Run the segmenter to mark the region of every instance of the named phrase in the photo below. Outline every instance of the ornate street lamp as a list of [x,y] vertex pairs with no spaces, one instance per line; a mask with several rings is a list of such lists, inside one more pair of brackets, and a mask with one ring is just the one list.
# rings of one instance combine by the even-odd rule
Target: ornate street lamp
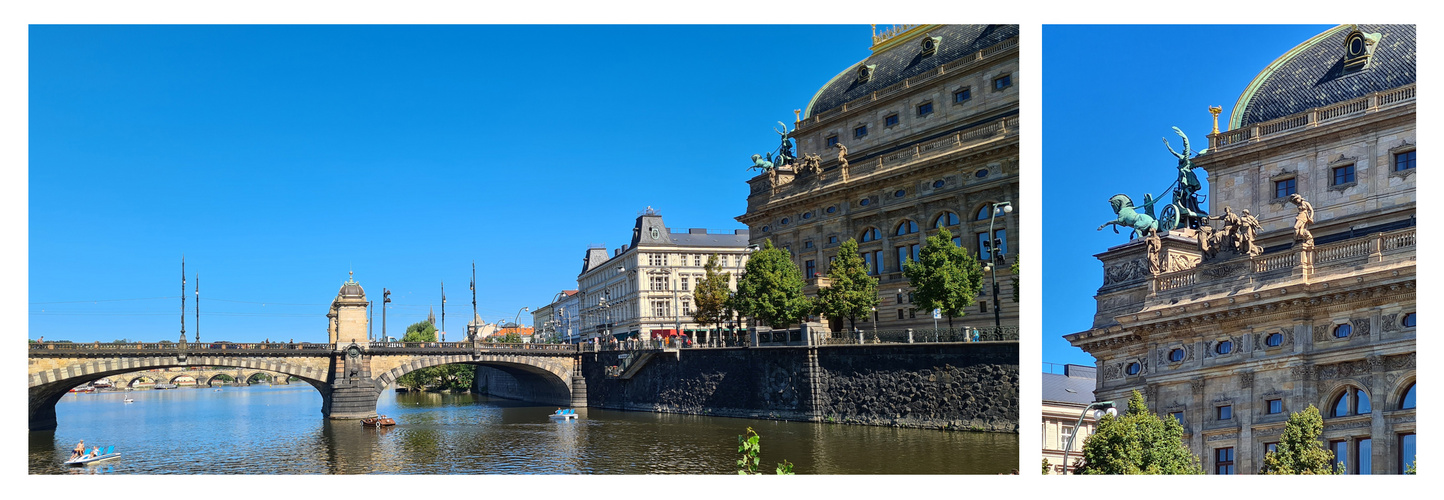
[[996,279],[996,267],[1002,257],[1001,249],[1002,243],[996,236],[994,229],[996,218],[1012,211],[1011,202],[1001,202],[991,204],[991,213],[988,237],[988,244],[984,245],[988,248],[989,262],[985,269],[991,272],[992,284],[993,305],[995,314],[995,334],[1000,334],[1001,328],[1001,316],[999,298],[999,286]]
[[1074,440],[1079,432],[1084,418],[1092,411],[1095,421],[1100,420],[1104,414],[1111,416],[1117,415],[1117,411],[1113,402],[1109,401],[1093,402],[1081,413],[1065,446],[1065,451],[1063,460],[1064,472],[1065,476],[1068,472],[1069,466],[1068,459]]

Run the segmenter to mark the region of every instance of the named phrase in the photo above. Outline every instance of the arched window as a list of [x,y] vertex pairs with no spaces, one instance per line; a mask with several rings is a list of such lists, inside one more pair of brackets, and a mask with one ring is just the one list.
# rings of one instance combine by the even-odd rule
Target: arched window
[[959,219],[956,213],[950,211],[939,215],[932,228],[938,228],[947,225],[956,225],[959,223]]
[[1402,321],[1402,326],[1412,328],[1416,326],[1416,315],[1413,311],[1404,315]]
[[1411,383],[1405,391],[1400,401],[1399,409],[1414,409],[1416,401],[1415,398],[1415,383]]
[[915,233],[919,230],[916,221],[906,220],[899,224],[896,230],[895,235],[899,236],[909,234]]
[[992,204],[983,204],[978,210],[976,214],[976,220],[988,220],[992,215]]
[[1370,413],[1371,409],[1370,401],[1368,395],[1362,390],[1356,387],[1350,386],[1331,402],[1329,417],[1340,417],[1352,415],[1362,415]]
[[880,238],[880,231],[876,228],[869,228],[864,230],[860,239],[861,242],[867,242],[876,240]]
[[1339,395],[1336,400],[1332,403],[1331,408],[1330,416],[1335,417],[1346,416],[1350,414],[1348,405],[1349,393],[1351,391],[1346,391]]
[[1351,325],[1347,323],[1342,324],[1338,325],[1334,328],[1334,336],[1337,338],[1346,338],[1350,336],[1352,329]]

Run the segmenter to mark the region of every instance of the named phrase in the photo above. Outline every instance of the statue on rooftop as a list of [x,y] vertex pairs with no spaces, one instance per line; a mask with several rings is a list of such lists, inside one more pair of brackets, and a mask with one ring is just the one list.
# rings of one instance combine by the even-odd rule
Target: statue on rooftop
[[1177,127],[1171,127],[1183,142],[1183,153],[1174,151],[1165,137],[1163,141],[1170,152],[1178,159],[1177,168],[1178,175],[1172,195],[1172,203],[1162,211],[1160,220],[1164,229],[1187,227],[1197,228],[1207,214],[1200,206],[1200,198],[1197,194],[1202,188],[1201,182],[1193,171],[1196,167],[1191,162],[1191,158],[1207,153],[1206,149],[1195,152],[1191,150],[1187,136]]
[[778,148],[775,163],[778,167],[793,164],[795,158],[793,155],[791,138],[787,125],[779,121],[778,124],[782,126],[782,130],[773,129],[781,136],[781,143]]
[[1303,199],[1301,195],[1294,193],[1289,196],[1289,201],[1295,204],[1298,210],[1293,227],[1295,232],[1294,238],[1296,242],[1301,242],[1303,249],[1313,249],[1314,243],[1312,235],[1308,228],[1314,221],[1314,210],[1311,204]]
[[763,159],[762,155],[755,154],[750,157],[755,164],[748,170],[759,169],[765,172],[771,171],[774,167],[773,163],[770,161],[770,152],[768,161]]
[[1227,243],[1227,249],[1236,253],[1247,253],[1243,248],[1241,231],[1243,223],[1242,219],[1236,213],[1232,212],[1231,207],[1225,206],[1223,215],[1211,216],[1204,218],[1207,220],[1220,220],[1224,223],[1223,233],[1220,238]]
[[846,146],[839,142],[835,145],[839,150],[838,155],[838,159],[843,182],[847,182],[849,177],[849,164],[846,156],[848,152]]
[[[1108,199],[1114,212],[1118,216],[1115,220],[1107,222],[1099,226],[1096,230],[1100,230],[1112,224],[1116,234],[1119,226],[1130,228],[1134,230],[1130,235],[1130,239],[1153,232],[1157,232],[1159,226],[1158,221],[1148,214],[1137,212],[1131,198],[1124,194],[1118,194]],[[1145,195],[1145,205],[1151,204],[1151,196]]]
[[1153,231],[1145,238],[1147,259],[1148,259],[1150,273],[1157,274],[1164,272],[1160,254],[1162,248],[1161,239],[1158,235],[1157,231]]
[[1262,247],[1256,244],[1256,234],[1261,225],[1259,220],[1251,215],[1250,210],[1244,209],[1240,218],[1240,245],[1239,252],[1244,253],[1252,257],[1256,256],[1262,253]]

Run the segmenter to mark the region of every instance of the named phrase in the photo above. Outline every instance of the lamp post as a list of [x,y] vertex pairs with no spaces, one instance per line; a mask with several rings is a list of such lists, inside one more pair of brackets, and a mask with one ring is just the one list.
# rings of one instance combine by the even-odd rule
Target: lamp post
[[519,316],[523,312],[529,311],[529,306],[524,306],[517,313],[514,318],[513,324],[516,329],[517,327],[517,332],[520,337]]
[[996,264],[1001,257],[1001,242],[996,236],[994,229],[996,218],[1012,211],[1011,202],[1000,202],[991,204],[992,217],[990,219],[988,238],[990,245],[988,245],[989,259],[988,269],[991,273],[994,311],[995,315],[995,335],[1001,328],[1001,316],[999,300],[999,288],[996,278]]
[[389,290],[383,287],[383,305],[382,309],[383,313],[383,341],[389,342],[390,340],[389,336],[387,336],[386,319],[387,317],[386,312],[387,306],[391,301],[390,297],[391,293]]
[[1090,403],[1080,415],[1066,444],[1063,462],[1064,470],[1064,475],[1067,475],[1069,467],[1068,459],[1074,440],[1078,434],[1083,421],[1090,411],[1093,411],[1095,420],[1101,419],[1104,414],[1112,416],[1118,414],[1113,402],[1108,401]]

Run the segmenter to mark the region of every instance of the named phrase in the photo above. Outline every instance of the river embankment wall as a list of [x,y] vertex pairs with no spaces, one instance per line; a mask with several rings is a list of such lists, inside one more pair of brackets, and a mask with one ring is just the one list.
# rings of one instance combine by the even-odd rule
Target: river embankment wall
[[[892,344],[686,349],[655,354],[628,379],[608,375],[608,367],[623,365],[619,352],[583,353],[582,362],[589,407],[625,410],[921,428],[1017,432],[1019,413],[1019,354],[1017,342],[980,342],[974,343]],[[491,392],[506,391],[504,383]]]

